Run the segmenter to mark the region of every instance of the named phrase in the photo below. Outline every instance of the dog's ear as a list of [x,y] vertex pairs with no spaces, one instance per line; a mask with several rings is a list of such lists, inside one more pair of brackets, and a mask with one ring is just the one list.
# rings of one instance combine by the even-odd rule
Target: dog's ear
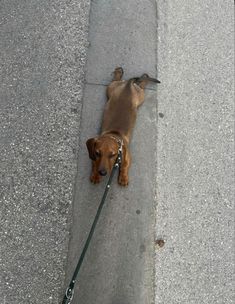
[[96,160],[95,153],[95,148],[96,138],[91,138],[87,140],[86,144],[89,154],[90,159],[95,160]]

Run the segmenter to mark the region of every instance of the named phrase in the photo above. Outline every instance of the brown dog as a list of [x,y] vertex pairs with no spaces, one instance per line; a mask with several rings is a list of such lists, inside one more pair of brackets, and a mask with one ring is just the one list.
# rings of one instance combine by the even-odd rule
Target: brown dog
[[120,185],[127,186],[129,181],[128,176],[128,171],[130,166],[131,158],[128,146],[135,123],[137,114],[138,107],[144,102],[144,88],[149,81],[160,83],[161,82],[145,74],[138,78],[133,78],[127,81],[122,81],[123,72],[123,68],[116,68],[114,72],[114,76],[112,81],[107,88],[107,96],[108,100],[105,107],[102,126],[102,130],[100,135],[94,138],[87,140],[86,144],[89,152],[89,156],[92,160],[92,173],[90,179],[92,183],[99,183],[101,179],[101,176],[104,176],[111,171],[117,157],[119,147],[122,146],[122,160],[119,173],[118,181]]

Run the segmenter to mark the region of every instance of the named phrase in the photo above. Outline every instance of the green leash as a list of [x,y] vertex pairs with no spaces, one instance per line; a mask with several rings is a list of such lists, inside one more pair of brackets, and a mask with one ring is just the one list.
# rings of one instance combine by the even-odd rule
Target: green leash
[[74,289],[77,277],[85,256],[91,240],[95,230],[96,225],[98,221],[107,196],[108,192],[110,188],[113,177],[116,171],[119,167],[121,163],[122,157],[122,143],[118,151],[118,156],[113,167],[103,195],[99,206],[94,220],[92,225],[88,236],[86,242],[84,246],[73,275],[69,285],[65,293],[62,304],[70,304],[72,301],[74,293]]

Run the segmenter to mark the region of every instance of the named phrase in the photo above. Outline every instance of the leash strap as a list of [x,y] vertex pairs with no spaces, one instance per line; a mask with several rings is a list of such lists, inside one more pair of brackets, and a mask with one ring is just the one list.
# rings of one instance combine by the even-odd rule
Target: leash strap
[[109,190],[110,188],[113,177],[116,171],[119,167],[121,163],[122,159],[122,145],[121,145],[118,151],[118,156],[113,167],[103,195],[99,206],[94,220],[92,225],[88,236],[86,241],[79,259],[73,275],[69,285],[65,293],[62,304],[70,304],[73,298],[74,292],[74,288],[77,277],[85,256],[91,240],[93,235],[103,207]]

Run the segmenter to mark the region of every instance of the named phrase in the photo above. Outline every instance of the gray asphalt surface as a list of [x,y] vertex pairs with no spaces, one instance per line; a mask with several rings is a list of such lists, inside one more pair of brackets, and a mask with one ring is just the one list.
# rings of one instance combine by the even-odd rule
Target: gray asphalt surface
[[83,68],[86,58],[89,6],[90,1],[0,1],[1,84],[0,125],[1,132],[0,143],[1,162],[0,167],[1,191],[0,201],[1,222],[0,235],[1,241],[0,264],[0,302],[5,304],[36,303],[58,303],[64,280],[64,267],[66,262],[71,212],[72,192],[77,163],[76,157],[77,153],[81,107],[82,91],[84,80]]
[[234,188],[234,169],[233,165],[234,143],[234,31],[233,1],[160,1],[158,3],[158,63],[159,77],[162,83],[158,91],[158,109],[164,116],[158,119],[157,164],[157,206],[156,235],[162,236],[167,240],[164,248],[156,252],[156,304],[229,304],[234,303],[234,214],[233,210]]

